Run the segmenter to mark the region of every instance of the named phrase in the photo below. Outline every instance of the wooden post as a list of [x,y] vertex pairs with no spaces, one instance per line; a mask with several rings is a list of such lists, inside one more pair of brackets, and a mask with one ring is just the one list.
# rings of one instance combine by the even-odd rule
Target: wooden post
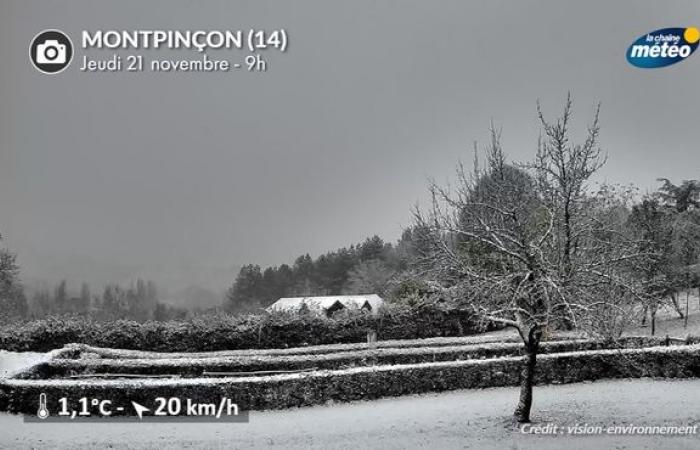
[[375,330],[371,330],[367,332],[367,343],[369,348],[372,349],[376,348],[377,337],[377,333]]

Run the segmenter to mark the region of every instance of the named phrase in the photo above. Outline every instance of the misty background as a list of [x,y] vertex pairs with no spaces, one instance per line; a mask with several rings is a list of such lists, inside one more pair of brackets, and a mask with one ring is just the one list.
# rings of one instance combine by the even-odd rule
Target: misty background
[[[156,281],[162,298],[173,302],[198,290],[197,298],[220,300],[242,265],[292,263],[299,254],[315,254],[359,242],[376,233],[387,241],[396,240],[410,220],[410,205],[425,198],[427,176],[443,181],[453,174],[455,160],[471,161],[473,140],[487,141],[490,119],[503,128],[503,147],[516,162],[533,154],[539,130],[534,102],[539,98],[547,115],[558,114],[568,90],[575,96],[575,128],[579,130],[601,100],[602,146],[610,154],[601,181],[637,184],[643,191],[657,188],[659,175],[675,180],[697,178],[700,56],[659,70],[641,70],[626,63],[625,50],[638,37],[657,28],[700,25],[700,5],[696,2],[503,2],[309,1],[293,2],[77,2],[1,1],[0,6],[0,229],[6,246],[17,253],[23,280],[28,287],[65,279],[98,287],[107,283],[126,283],[138,277]],[[83,53],[78,47],[71,67],[53,77],[35,71],[27,55],[31,37],[49,27],[67,32],[77,46],[81,30],[286,28],[291,43],[286,54],[266,53],[270,69],[264,73],[85,74],[78,71]],[[245,51],[211,51],[213,57],[243,58]],[[171,54],[194,59],[198,53],[182,49]],[[92,51],[91,56],[109,56],[112,51]],[[167,56],[170,52],[149,52],[148,56]]]

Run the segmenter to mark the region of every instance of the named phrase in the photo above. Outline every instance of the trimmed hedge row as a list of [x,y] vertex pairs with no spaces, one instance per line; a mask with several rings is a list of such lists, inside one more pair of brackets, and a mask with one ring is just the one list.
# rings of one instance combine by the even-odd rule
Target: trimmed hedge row
[[[74,359],[86,354],[92,357],[112,359],[165,359],[188,358],[231,357],[272,355],[302,355],[325,354],[368,349],[368,343],[329,344],[298,347],[266,349],[253,349],[231,350],[200,352],[161,352],[95,347],[84,344],[69,344],[55,351],[55,358],[70,358]],[[374,349],[392,348],[445,347],[449,346],[515,342],[520,343],[521,339],[516,335],[511,336],[495,335],[474,335],[462,337],[443,337],[397,340],[386,340],[374,342]],[[584,334],[567,332],[551,336],[549,340],[581,339],[585,338]]]
[[158,322],[151,321],[142,323],[126,320],[107,322],[98,322],[83,318],[57,317],[3,326],[0,330],[0,349],[12,351],[47,351],[72,343],[81,343],[102,347],[142,350],[194,352],[238,349],[295,347],[311,345],[363,342],[369,330],[376,330],[380,339],[411,339],[441,336],[464,336],[480,331],[470,315],[465,310],[451,309],[435,304],[426,304],[419,307],[411,307],[403,305],[388,305],[375,315],[347,311],[329,318],[321,316],[277,313],[237,316],[223,314],[197,317],[186,321]]
[[[68,396],[74,402],[80,397],[109,398],[114,404],[129,405],[132,399],[147,406],[153,406],[157,397],[170,397],[189,398],[197,402],[218,403],[222,395],[229,397],[245,410],[273,409],[314,405],[331,401],[346,401],[467,388],[481,388],[518,385],[522,357],[506,357],[497,359],[457,361],[389,366],[361,367],[336,371],[320,371],[298,374],[240,378],[163,380],[18,380],[12,379],[0,381],[0,410],[35,414],[39,393],[47,394],[49,409],[55,410],[59,398]],[[536,383],[567,383],[606,378],[641,377],[700,377],[700,345],[685,346],[572,352],[543,355],[539,358],[536,371]]]
[[[201,376],[206,372],[237,372],[301,370],[310,369],[333,370],[359,366],[413,364],[432,362],[490,358],[522,355],[523,345],[519,343],[486,343],[468,345],[437,347],[391,348],[369,349],[323,354],[262,355],[159,359],[52,359],[37,365],[20,377],[35,378],[59,378],[73,375],[114,374],[167,375],[189,377]],[[540,350],[541,354],[605,349],[625,347],[630,348],[642,348],[660,345],[663,340],[658,338],[636,337],[623,339],[616,342],[603,342],[588,340],[551,341],[542,343]]]

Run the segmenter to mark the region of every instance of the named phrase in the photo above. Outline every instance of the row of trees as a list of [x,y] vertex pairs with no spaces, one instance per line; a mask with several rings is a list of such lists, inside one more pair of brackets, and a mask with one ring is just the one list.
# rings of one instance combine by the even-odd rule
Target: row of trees
[[142,321],[151,320],[163,321],[175,319],[184,319],[189,313],[187,309],[170,306],[159,301],[155,282],[139,279],[126,288],[113,283],[106,286],[100,295],[92,295],[88,284],[82,283],[79,292],[70,292],[65,279],[57,284],[54,289],[39,289],[28,301],[19,278],[19,268],[16,262],[16,255],[5,249],[0,249],[0,324],[11,320],[40,318],[52,315],[68,315],[88,317],[92,319],[105,321],[123,319]]
[[[640,250],[647,256],[639,261],[635,271],[644,286],[646,302],[643,309],[643,321],[650,317],[652,334],[654,334],[656,313],[661,306],[668,304],[674,308],[687,325],[689,306],[689,292],[696,287],[700,298],[700,212],[700,182],[693,180],[683,181],[679,186],[666,179],[660,179],[662,185],[658,191],[645,197],[637,204],[632,207],[628,220],[628,224],[640,238]],[[680,307],[679,296],[685,291],[685,308]]]
[[392,279],[407,268],[407,245],[404,239],[396,245],[384,242],[379,236],[374,236],[361,243],[323,254],[314,260],[309,254],[299,256],[291,266],[284,264],[262,270],[260,266],[251,264],[242,267],[227,295],[227,309],[235,312],[256,310],[268,306],[281,297],[297,296],[372,293],[385,294]]
[[91,294],[89,284],[83,283],[78,294],[74,295],[68,291],[66,280],[61,281],[52,292],[46,289],[38,291],[32,298],[29,305],[29,316],[34,317],[42,317],[48,315],[78,315],[103,320],[131,319],[143,321],[153,318],[158,303],[156,285],[151,281],[137,279],[136,283],[126,288],[115,284],[107,285],[104,289],[101,296]]

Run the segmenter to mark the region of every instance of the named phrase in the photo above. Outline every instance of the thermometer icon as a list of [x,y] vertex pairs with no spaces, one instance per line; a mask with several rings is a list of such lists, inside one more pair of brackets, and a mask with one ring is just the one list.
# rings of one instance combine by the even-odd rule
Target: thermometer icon
[[41,419],[46,419],[49,415],[49,411],[47,408],[47,398],[45,393],[41,393],[39,399],[39,407],[37,412],[37,416]]

